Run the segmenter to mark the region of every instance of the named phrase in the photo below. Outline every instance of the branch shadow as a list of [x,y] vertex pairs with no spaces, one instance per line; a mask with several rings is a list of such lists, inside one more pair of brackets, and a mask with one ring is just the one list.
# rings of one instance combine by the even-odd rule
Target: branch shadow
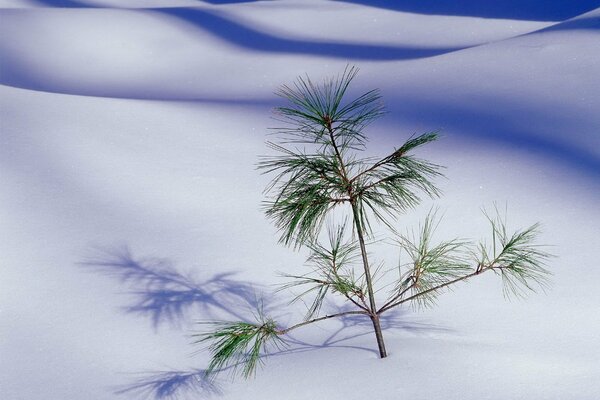
[[219,384],[214,380],[206,378],[206,371],[201,369],[181,370],[151,372],[146,373],[131,384],[125,385],[116,389],[114,393],[120,395],[134,396],[138,398],[150,398],[159,400],[168,399],[176,399],[188,395],[209,397],[215,395],[222,395],[223,392]]
[[168,259],[157,258],[135,258],[127,246],[113,249],[96,249],[96,255],[79,264],[84,268],[110,276],[129,286],[128,294],[132,295],[133,303],[123,308],[125,312],[150,318],[155,329],[165,323],[179,328],[181,323],[187,320],[192,312],[198,313],[204,318],[213,318],[222,319],[224,316],[244,321],[248,320],[237,310],[244,307],[255,309],[261,305],[256,293],[257,285],[235,279],[235,272],[222,272],[201,280],[192,275],[179,272]]
[[[192,275],[179,272],[170,260],[163,258],[144,258],[134,256],[128,245],[112,248],[94,248],[91,255],[78,264],[87,271],[103,274],[116,279],[129,289],[125,292],[131,296],[131,304],[123,308],[125,313],[150,318],[154,329],[164,324],[179,328],[183,322],[191,320],[192,314],[200,314],[203,319],[232,319],[250,322],[243,312],[244,308],[255,310],[260,307],[267,310],[275,302],[259,300],[256,294],[257,285],[234,278],[235,272],[225,272],[216,274],[204,279],[198,279]],[[210,396],[223,394],[219,382],[212,377],[208,377],[204,369],[155,371],[136,373],[139,377],[132,382],[115,388],[114,394],[137,398],[168,399],[177,399],[183,396]]]
[[[129,384],[119,387],[114,393],[120,395],[131,395],[159,400],[177,399],[183,396],[203,396],[210,397],[215,395],[220,396],[224,394],[220,383],[212,376],[207,376],[205,369],[181,370],[163,371],[144,373],[142,377]],[[265,354],[261,358],[288,356],[293,354],[310,352],[330,348],[350,349],[367,352],[379,357],[378,349],[361,346],[351,343],[354,339],[373,334],[371,321],[368,317],[360,315],[348,315],[337,320],[342,324],[319,343],[310,343],[293,336],[289,336],[285,339],[289,347]],[[399,310],[393,310],[381,316],[381,325],[384,332],[398,330],[408,332],[415,335],[453,332],[451,329],[431,324],[410,322],[405,319],[406,313]],[[235,366],[229,366],[217,372],[222,373],[235,371]],[[360,330],[351,334],[343,334],[349,330]]]
[[[286,340],[292,347],[270,354],[273,355],[281,355],[306,352],[327,348],[344,348],[365,351],[379,356],[378,350],[374,347],[367,347],[350,344],[353,340],[365,336],[373,335],[373,326],[369,317],[364,315],[347,315],[337,319],[341,324],[340,326],[319,343],[311,343],[301,340],[294,336],[290,335]],[[408,321],[407,317],[408,313],[399,309],[395,309],[381,315],[380,320],[381,327],[384,332],[400,331],[417,335],[424,335],[434,333],[449,333],[454,331],[452,329],[432,324],[418,322]],[[356,331],[347,335],[347,331]],[[335,312],[341,312],[345,310],[339,309]]]
[[[192,312],[202,311],[204,319],[232,319],[251,322],[243,312],[244,306],[252,309],[263,308],[267,314],[281,315],[280,304],[272,297],[267,297],[265,301],[258,301],[254,291],[258,285],[234,279],[234,272],[225,272],[200,280],[178,271],[168,259],[135,257],[127,246],[108,249],[94,249],[95,254],[79,264],[87,270],[115,278],[127,286],[132,297],[132,304],[123,308],[126,313],[150,318],[155,329],[160,325],[166,323],[177,326],[190,318]],[[131,382],[115,388],[114,394],[161,400],[185,397],[223,395],[221,385],[214,375],[206,376],[206,370],[192,368],[134,373],[139,376]],[[370,348],[352,342],[358,338],[373,334],[371,320],[364,315],[347,315],[337,319],[339,326],[318,343],[312,343],[290,335],[286,337],[288,347],[275,349],[264,356],[284,356],[327,348],[340,348],[364,351],[377,355],[376,347]],[[393,310],[381,316],[381,326],[384,331],[401,330],[417,334],[449,331],[449,329],[429,324],[409,322],[400,310]],[[220,372],[230,372],[235,370],[235,366],[229,366]],[[348,311],[332,305],[335,312]]]

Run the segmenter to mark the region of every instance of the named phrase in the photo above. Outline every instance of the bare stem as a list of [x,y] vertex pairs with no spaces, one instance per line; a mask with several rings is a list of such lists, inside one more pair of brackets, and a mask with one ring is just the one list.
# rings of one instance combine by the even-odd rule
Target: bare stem
[[381,309],[386,309],[387,307],[388,306],[392,304],[402,297],[405,293],[414,287],[416,283],[416,280],[413,280],[413,283],[400,292],[395,296],[385,303],[378,312],[379,314],[381,311]]
[[343,159],[336,142],[331,118],[327,114],[324,118],[333,149],[340,165],[340,172],[343,180],[347,185],[347,191],[352,209],[354,223],[359,241],[369,300],[369,315],[372,321],[378,345],[379,352],[382,359],[387,356],[378,314],[375,299],[371,275],[365,243],[363,235],[363,227],[361,223],[356,204],[351,182],[348,176]]
[[321,317],[316,318],[306,321],[302,322],[285,329],[279,330],[276,333],[279,335],[283,335],[297,328],[317,322],[328,319],[354,314],[366,315],[370,314],[366,311],[349,311],[333,314],[328,315]]
[[474,272],[444,283],[413,295],[395,302],[389,302],[378,310],[376,314],[380,314],[386,311],[399,305],[412,300],[420,296],[436,291],[453,284],[470,278],[480,274],[486,271],[502,267],[498,267],[488,266],[490,267],[478,268]]

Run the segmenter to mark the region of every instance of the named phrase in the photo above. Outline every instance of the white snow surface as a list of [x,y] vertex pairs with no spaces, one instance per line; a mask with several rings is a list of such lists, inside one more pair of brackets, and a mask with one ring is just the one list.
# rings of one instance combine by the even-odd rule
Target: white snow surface
[[[425,10],[415,2],[295,0],[289,1],[101,0],[1,0],[0,8],[0,399],[17,400],[222,398],[227,399],[529,399],[591,400],[600,398],[600,272],[596,255],[600,245],[600,7],[594,2],[527,1],[533,7],[497,9],[497,2],[462,2],[466,8],[435,6]],[[540,241],[551,246],[552,288],[520,300],[505,301],[499,277],[483,275],[442,296],[437,307],[426,310],[401,309],[383,321],[389,358],[379,360],[369,320],[333,320],[295,331],[290,348],[272,353],[253,380],[231,379],[225,374],[212,383],[202,379],[209,355],[191,344],[198,320],[252,318],[254,302],[263,297],[265,310],[284,327],[302,318],[302,304],[287,306],[291,293],[273,293],[278,271],[302,274],[304,255],[277,244],[277,233],[260,208],[268,178],[254,169],[259,156],[270,153],[264,143],[272,126],[271,109],[282,102],[272,92],[305,72],[316,80],[339,73],[349,63],[361,69],[351,93],[380,87],[389,113],[369,128],[371,153],[383,155],[415,133],[441,129],[444,138],[418,154],[446,167],[442,199],[427,201],[397,222],[401,230],[416,226],[432,206],[445,213],[438,238],[485,238],[489,230],[480,208],[506,207],[510,227],[523,228],[540,221],[544,229]],[[394,265],[396,248],[384,248],[381,258]]]

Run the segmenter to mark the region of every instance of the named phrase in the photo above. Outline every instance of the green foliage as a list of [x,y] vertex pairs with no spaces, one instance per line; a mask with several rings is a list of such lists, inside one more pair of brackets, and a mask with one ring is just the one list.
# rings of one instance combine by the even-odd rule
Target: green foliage
[[[369,227],[368,218],[365,214],[365,209],[371,211],[379,221],[391,227],[392,223],[399,214],[418,205],[421,200],[418,192],[422,192],[431,197],[436,197],[440,194],[432,179],[441,176],[438,165],[414,157],[410,152],[420,146],[438,139],[437,133],[433,132],[420,135],[409,140],[391,154],[369,166],[364,166],[362,170],[351,179],[358,201],[362,226]],[[391,221],[388,217],[392,217]]]
[[277,192],[272,201],[266,203],[266,214],[274,220],[276,226],[283,231],[281,241],[287,244],[294,241],[298,246],[312,239],[318,234],[328,212],[344,198],[344,186],[336,172],[338,168],[335,162],[324,154],[302,154],[272,143],[270,147],[281,153],[281,156],[267,159],[259,164],[259,168],[264,169],[266,173],[279,172],[268,189]]
[[212,342],[209,346],[212,358],[205,374],[210,375],[228,368],[232,368],[234,373],[241,367],[241,374],[246,378],[253,375],[261,359],[261,354],[269,342],[279,348],[284,342],[280,337],[274,321],[270,319],[263,319],[258,325],[246,322],[207,322],[203,323],[213,327],[210,331],[194,335],[197,339],[194,343]]
[[440,291],[431,289],[441,286],[465,275],[473,270],[468,257],[468,247],[469,243],[463,240],[454,239],[433,244],[433,236],[435,231],[442,219],[436,219],[436,212],[430,212],[421,226],[417,236],[413,231],[412,235],[398,235],[398,242],[402,250],[408,254],[412,261],[407,272],[400,275],[395,292],[414,296],[414,304],[421,306],[430,306],[435,305],[435,301]]
[[536,240],[541,226],[537,223],[525,229],[516,231],[511,234],[508,234],[505,217],[504,219],[496,209],[496,216],[486,215],[491,225],[492,239],[491,250],[483,243],[479,243],[477,258],[479,269],[491,269],[502,277],[504,292],[505,297],[515,296],[522,297],[529,291],[535,292],[537,288],[544,289],[548,286],[550,273],[546,268],[546,261],[552,257],[548,252],[543,250],[543,246],[537,245]]
[[[491,248],[483,242],[477,246],[460,239],[434,241],[434,233],[440,222],[435,212],[430,212],[416,232],[397,234],[393,224],[400,214],[418,205],[424,196],[434,198],[441,194],[432,180],[441,176],[441,166],[415,157],[414,152],[423,146],[438,140],[438,133],[432,132],[412,137],[384,158],[363,157],[368,139],[362,129],[384,113],[380,93],[374,89],[346,102],[348,89],[358,70],[349,66],[338,77],[316,84],[307,77],[301,77],[291,86],[283,86],[278,94],[288,101],[288,105],[276,109],[282,126],[274,130],[278,140],[266,143],[275,155],[262,158],[257,167],[264,173],[273,175],[273,180],[266,189],[268,199],[264,204],[265,212],[281,233],[280,242],[297,248],[304,245],[310,252],[307,262],[312,271],[305,274],[282,274],[289,279],[280,289],[299,289],[292,302],[306,300],[307,312],[303,321],[286,328],[279,328],[272,319],[261,316],[256,324],[245,322],[214,322],[209,332],[197,335],[199,343],[208,342],[212,358],[207,372],[214,373],[230,368],[236,373],[239,367],[244,378],[252,375],[269,345],[282,346],[282,336],[293,330],[312,323],[351,314],[368,317],[372,321],[381,358],[387,355],[379,322],[382,313],[406,303],[421,307],[434,305],[440,293],[489,270],[502,276],[505,294],[523,295],[527,291],[546,286],[549,273],[544,265],[549,256],[537,243],[538,224],[510,234],[501,216],[487,217],[492,227]],[[400,267],[397,278],[387,283],[392,289],[385,303],[378,308],[375,296],[381,267],[371,268],[366,238],[373,239],[372,219],[392,229],[403,254],[407,254],[411,261]],[[337,295],[353,309],[319,317],[325,299],[331,294]],[[328,240],[320,240],[322,228],[328,222]],[[351,216],[351,223],[334,221],[340,215]]]
[[339,294],[365,310],[365,283],[361,276],[355,277],[354,267],[360,259],[358,244],[355,239],[344,243],[347,225],[343,224],[335,228],[329,227],[328,244],[324,245],[317,241],[306,245],[311,251],[306,264],[312,266],[313,272],[304,275],[282,274],[286,279],[290,277],[291,281],[281,286],[280,290],[288,289],[296,287],[309,287],[295,297],[292,302],[300,300],[309,294],[316,294],[308,309],[305,320],[309,320],[317,315],[329,290],[335,293]]
[[345,204],[354,204],[363,229],[371,227],[368,216],[371,212],[379,221],[391,226],[396,215],[420,203],[419,191],[433,197],[440,193],[431,180],[440,175],[439,166],[414,157],[411,152],[417,148],[438,138],[437,133],[428,133],[410,139],[391,154],[375,162],[366,158],[361,159],[356,156],[365,149],[366,139],[363,130],[367,124],[383,114],[379,91],[372,90],[344,104],[343,98],[358,70],[349,66],[339,78],[326,80],[322,85],[316,85],[308,78],[299,78],[293,87],[285,86],[278,93],[289,101],[290,106],[277,109],[284,126],[276,130],[281,143],[268,142],[268,146],[280,154],[265,158],[257,165],[263,172],[276,174],[266,191],[271,199],[265,202],[266,213],[281,231],[281,241],[297,247],[315,241],[328,214],[337,206]]
[[399,235],[398,242],[402,250],[408,254],[412,261],[405,273],[399,272],[399,276],[391,295],[378,312],[383,312],[407,302],[420,307],[434,305],[437,298],[444,290],[459,282],[467,280],[487,271],[493,271],[502,277],[505,296],[513,295],[523,296],[529,291],[534,291],[538,287],[543,288],[547,286],[550,273],[545,267],[545,262],[553,256],[543,250],[536,242],[539,224],[509,234],[506,222],[497,209],[494,218],[485,213],[492,229],[492,244],[490,250],[483,242],[476,246],[469,242],[457,239],[442,242],[432,245],[432,237],[438,224],[434,213],[429,214],[422,225],[418,235]]
[[[315,85],[309,77],[299,77],[293,86],[283,85],[277,94],[288,101],[289,105],[275,109],[284,125],[276,131],[287,143],[316,144],[323,147],[341,146],[343,148],[363,148],[367,139],[362,132],[363,128],[369,123],[384,113],[384,108],[380,101],[381,96],[378,90],[371,90],[346,103],[342,102],[350,84],[359,71],[356,67],[347,67],[340,76],[326,80],[320,85]],[[335,145],[329,133],[330,126],[335,128]]]

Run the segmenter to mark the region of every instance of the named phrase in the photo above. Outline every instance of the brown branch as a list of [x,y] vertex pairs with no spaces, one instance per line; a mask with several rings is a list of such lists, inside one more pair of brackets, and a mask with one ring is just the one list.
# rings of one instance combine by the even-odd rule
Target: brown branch
[[404,294],[416,285],[416,281],[413,275],[413,283],[412,283],[403,290],[393,297],[383,305],[380,309],[380,310],[385,308],[391,304],[392,304],[397,300],[401,298]]
[[303,326],[324,320],[353,314],[368,315],[368,312],[364,311],[349,311],[333,314],[332,314],[317,318],[302,322],[285,329],[282,329],[275,332],[279,335],[283,335],[286,334],[290,331]]
[[[367,306],[366,305],[362,299],[361,298],[361,303],[362,301],[364,305],[360,304],[349,295],[347,293],[343,293],[346,298],[358,307],[367,312],[368,310]],[[359,298],[360,300],[360,297]]]
[[[339,292],[341,293],[350,301],[358,307],[368,312],[368,308],[365,303],[364,306],[360,304],[356,301],[346,292]],[[337,274],[338,268],[336,265],[335,258],[333,258],[332,261],[332,268],[334,275],[337,280],[341,279],[338,273]],[[356,296],[359,297],[360,300],[360,296]]]
[[398,157],[403,155],[403,153],[398,153],[397,155],[397,149],[396,151],[380,160],[367,169],[359,173],[351,179],[350,178],[350,183],[354,182],[356,180],[362,176],[371,172],[375,170],[381,166],[391,161],[393,158]]
[[[287,277],[299,279],[309,280],[313,282],[321,285],[333,287],[333,282],[325,281],[320,279],[309,277],[304,276],[286,275]],[[369,311],[367,305],[359,303],[346,293],[341,292],[337,291],[343,295],[348,300],[361,309],[367,312]],[[283,288],[288,288],[292,286],[287,286]],[[364,303],[362,299],[360,300]]]
[[381,307],[377,312],[378,315],[386,311],[399,305],[412,300],[418,297],[438,290],[450,285],[470,278],[492,269],[501,268],[501,267],[488,266],[480,269],[478,269],[471,273],[455,279],[444,283],[437,286],[429,289],[422,292],[417,293],[404,299],[397,301],[387,306]]
[[371,274],[369,266],[367,254],[364,241],[362,227],[356,204],[356,195],[353,191],[352,183],[349,180],[342,156],[335,141],[334,130],[332,126],[331,116],[325,115],[325,123],[337,158],[340,164],[340,171],[343,181],[347,186],[347,191],[352,209],[354,222],[359,242],[363,264],[369,300],[369,310],[368,314],[371,318],[374,328],[377,340],[380,356],[381,358],[385,358],[387,355],[379,321],[373,289]]
[[350,197],[352,197],[351,192],[350,182],[348,176],[342,157],[334,137],[334,129],[332,125],[332,118],[328,115],[324,115],[324,121],[326,125],[326,128],[329,134],[332,146],[334,148],[335,154],[340,163],[340,175],[343,181],[348,185],[348,189]]
[[365,192],[373,187],[374,187],[387,180],[391,180],[390,179],[389,175],[388,177],[385,177],[378,180],[370,183],[364,187],[360,189],[356,195],[357,196],[358,196]]
[[330,198],[329,201],[333,203],[342,203],[351,201],[351,199],[349,198]]

